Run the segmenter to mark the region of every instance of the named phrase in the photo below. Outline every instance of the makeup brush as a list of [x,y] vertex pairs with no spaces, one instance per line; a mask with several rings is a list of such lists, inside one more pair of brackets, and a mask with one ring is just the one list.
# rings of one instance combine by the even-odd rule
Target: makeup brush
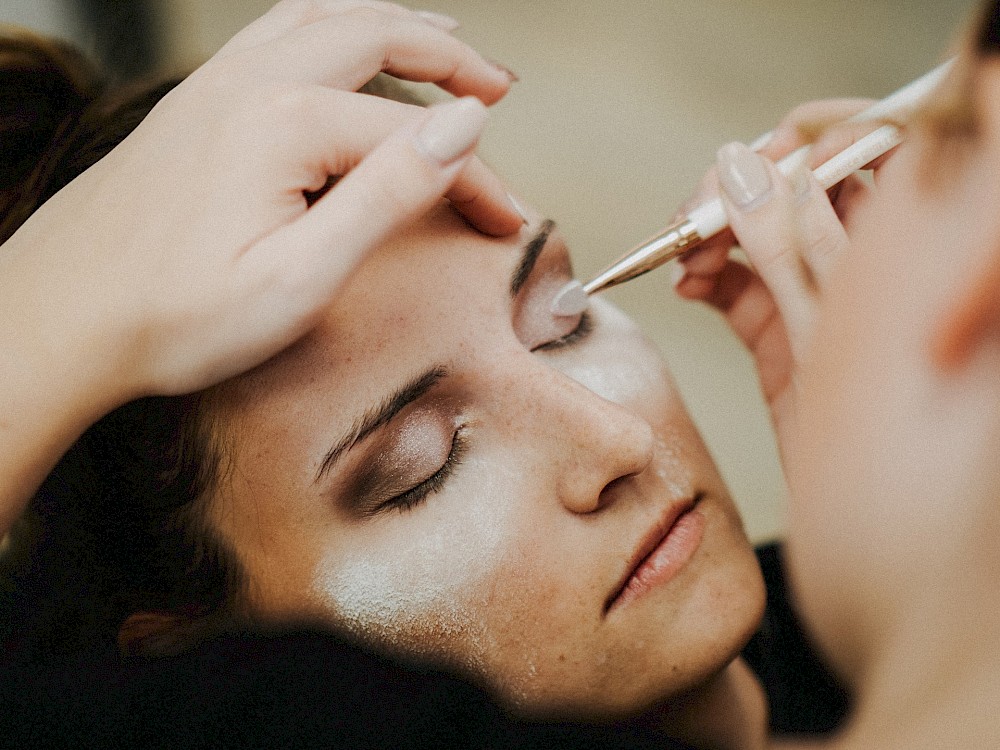
[[[566,311],[579,308],[582,296],[596,293],[644,274],[693,249],[728,226],[728,221],[721,199],[716,199],[694,209],[659,234],[635,248],[585,284],[573,283],[567,285],[553,301],[552,309],[555,314],[574,314]],[[902,140],[902,133],[894,125],[883,125],[812,171],[824,189],[829,189],[863,166],[897,146]],[[859,122],[887,119],[904,122],[946,75],[954,60],[950,60],[848,120]],[[777,168],[787,175],[807,158],[809,147],[804,146],[777,163]]]

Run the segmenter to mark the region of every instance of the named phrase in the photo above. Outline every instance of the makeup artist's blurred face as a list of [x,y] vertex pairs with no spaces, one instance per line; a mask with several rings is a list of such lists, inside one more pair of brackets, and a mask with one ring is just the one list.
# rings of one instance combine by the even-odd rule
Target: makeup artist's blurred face
[[[908,141],[882,170],[874,195],[851,222],[852,248],[840,265],[826,295],[821,324],[802,382],[801,433],[789,478],[795,500],[790,515],[790,559],[803,606],[817,635],[845,673],[858,678],[874,650],[907,626],[908,608],[925,600],[929,591],[941,596],[938,576],[949,569],[968,570],[967,545],[977,538],[981,517],[963,504],[977,471],[996,457],[982,454],[982,438],[997,415],[982,407],[995,397],[997,363],[983,360],[952,372],[935,359],[935,344],[946,322],[955,320],[955,306],[982,273],[997,246],[1000,193],[1000,107],[988,103],[981,132],[944,143],[920,124],[912,127]],[[980,83],[987,87],[983,102],[998,102],[1000,71],[995,63]]]
[[617,714],[637,710],[705,679],[728,663],[755,629],[763,604],[762,582],[739,518],[657,352],[620,311],[598,300],[584,314],[557,318],[549,311],[553,298],[571,277],[567,250],[558,233],[536,217],[519,235],[499,241],[476,233],[443,207],[365,264],[335,301],[322,325],[299,344],[236,383],[218,409],[235,449],[234,463],[209,514],[250,571],[252,604],[264,614],[317,616],[375,645],[469,670],[523,710]]

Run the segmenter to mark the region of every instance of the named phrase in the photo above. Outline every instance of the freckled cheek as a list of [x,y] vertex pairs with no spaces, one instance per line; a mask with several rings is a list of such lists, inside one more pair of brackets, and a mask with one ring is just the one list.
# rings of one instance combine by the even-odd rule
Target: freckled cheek
[[377,520],[378,527],[346,541],[350,549],[334,548],[317,567],[313,582],[313,594],[338,625],[366,641],[413,653],[438,657],[475,668],[501,570],[507,570],[518,556],[517,505],[508,494],[518,485],[507,482],[482,458],[466,457],[452,486],[411,511]]

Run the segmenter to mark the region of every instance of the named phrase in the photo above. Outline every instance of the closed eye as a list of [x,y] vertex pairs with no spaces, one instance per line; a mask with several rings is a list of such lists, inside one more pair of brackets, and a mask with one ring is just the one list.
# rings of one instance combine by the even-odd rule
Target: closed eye
[[578,325],[571,331],[565,335],[552,341],[541,344],[533,348],[532,352],[557,350],[574,345],[584,340],[592,331],[594,326],[593,319],[588,310],[581,314]]
[[390,499],[377,508],[376,512],[391,510],[406,511],[421,503],[431,495],[441,490],[453,472],[460,464],[467,447],[466,441],[461,426],[453,435],[452,444],[449,454],[439,469],[429,477],[410,489]]

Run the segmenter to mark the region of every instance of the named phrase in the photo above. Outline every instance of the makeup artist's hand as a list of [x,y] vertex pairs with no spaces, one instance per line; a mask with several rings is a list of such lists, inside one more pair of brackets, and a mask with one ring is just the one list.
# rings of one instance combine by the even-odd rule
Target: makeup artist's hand
[[[452,36],[452,20],[370,0],[285,1],[234,37],[219,53],[171,91],[118,147],[49,200],[3,246],[0,256],[0,384],[0,535],[59,455],[89,424],[125,401],[148,394],[175,394],[200,389],[255,366],[307,332],[363,255],[447,194],[458,211],[484,232],[500,235],[517,231],[523,223],[499,179],[471,154],[487,119],[486,106],[505,96],[514,77]],[[432,82],[462,99],[427,109],[354,92],[381,71],[409,80]],[[347,175],[310,208],[303,193],[321,190],[330,176]],[[20,495],[16,503],[5,502],[8,490]]]
[[[212,59],[166,95],[134,132],[119,146],[40,209],[10,241],[1,271],[9,284],[17,277],[36,299],[74,300],[75,312],[89,321],[87,338],[100,331],[101,347],[128,364],[120,374],[131,395],[193,391],[249,368],[278,351],[306,331],[362,255],[400,225],[422,213],[445,193],[469,220],[487,233],[508,234],[523,225],[499,180],[471,155],[486,120],[485,106],[506,94],[512,78],[441,27],[447,22],[379,2],[286,2],[236,36]],[[382,70],[410,80],[433,81],[455,94],[471,97],[428,109],[352,92]],[[350,173],[309,209],[303,192],[320,190],[329,176]]]
[[[869,187],[861,180],[853,176],[827,194],[808,172],[875,128],[877,124],[835,124],[871,104],[862,100],[836,100],[809,103],[793,111],[775,130],[772,139],[756,153],[738,143],[720,149],[717,165],[707,175],[689,208],[721,194],[733,229],[711,240],[681,261],[682,274],[675,283],[679,296],[705,301],[720,310],[754,357],[764,395],[770,409],[780,448],[785,457],[794,413],[797,371],[812,337],[817,308],[831,267],[849,245],[847,228],[851,211]],[[814,139],[808,161],[790,177],[782,176],[773,163]],[[744,249],[751,267],[729,257],[730,248],[738,243]],[[877,168],[889,157],[883,157],[868,167]]]

